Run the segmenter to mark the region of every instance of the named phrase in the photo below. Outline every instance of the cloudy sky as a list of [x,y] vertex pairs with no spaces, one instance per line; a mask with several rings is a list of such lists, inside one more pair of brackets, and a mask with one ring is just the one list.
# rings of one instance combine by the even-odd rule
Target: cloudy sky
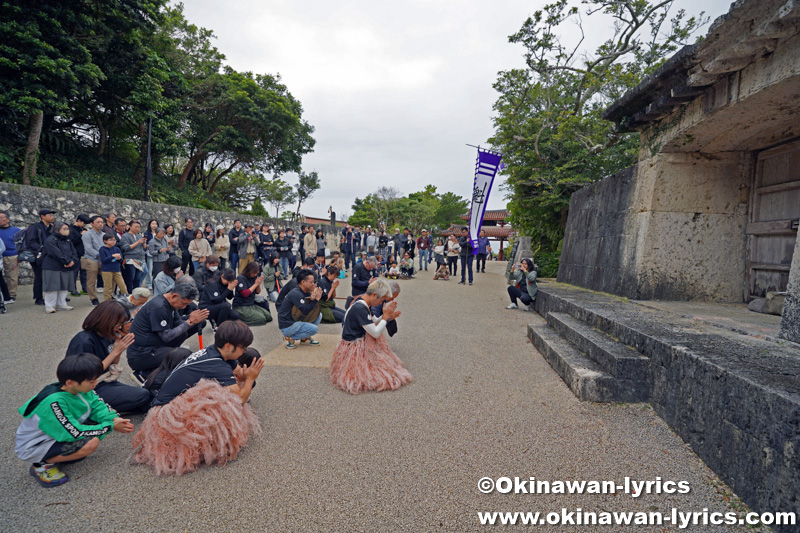
[[[492,87],[498,71],[522,66],[522,46],[509,44],[507,36],[517,31],[528,16],[547,2],[543,0],[495,0],[491,2],[471,0],[408,0],[404,2],[293,0],[184,0],[186,16],[190,22],[213,30],[229,65],[238,70],[281,74],[290,91],[304,105],[304,118],[315,127],[316,150],[304,158],[304,171],[318,170],[322,187],[300,210],[308,216],[326,217],[329,205],[338,213],[352,214],[353,198],[363,197],[382,186],[394,186],[405,195],[422,189],[428,184],[435,184],[440,192],[451,191],[464,197],[470,195],[476,152],[464,144],[484,144],[492,134],[492,105],[497,96]],[[728,11],[730,0],[676,0],[673,11],[682,8],[695,15],[699,4],[712,19]],[[584,24],[589,44],[598,44],[611,33],[607,23]],[[501,177],[495,182],[488,208],[505,208],[504,192],[498,188]],[[295,182],[295,176],[285,176],[286,181]]]

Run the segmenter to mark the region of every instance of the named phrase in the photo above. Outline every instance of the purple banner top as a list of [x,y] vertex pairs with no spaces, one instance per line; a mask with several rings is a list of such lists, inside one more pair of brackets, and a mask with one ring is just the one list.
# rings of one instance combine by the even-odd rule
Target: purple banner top
[[480,231],[494,178],[499,167],[502,154],[489,150],[479,148],[477,158],[469,220],[469,233],[473,246],[472,255],[477,254],[477,241]]

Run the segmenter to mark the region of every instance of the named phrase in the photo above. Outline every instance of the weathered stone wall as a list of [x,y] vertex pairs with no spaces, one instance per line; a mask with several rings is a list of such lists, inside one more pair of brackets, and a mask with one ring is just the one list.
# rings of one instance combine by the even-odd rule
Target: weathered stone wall
[[784,308],[782,316],[781,327],[781,337],[800,344],[800,238],[798,238],[795,243],[794,253],[790,271]]
[[636,276],[632,259],[635,258],[636,242],[632,224],[633,195],[636,183],[637,167],[634,166],[596,183],[586,186],[572,195],[568,220],[563,243],[557,281],[633,298],[637,295]]
[[658,299],[739,302],[743,300],[745,283],[747,207],[751,169],[748,156],[737,153],[718,154],[668,153],[651,157],[624,171],[582,189],[572,196],[559,269],[559,281],[635,299]]
[[[233,226],[234,220],[239,219],[244,223],[260,224],[271,223],[277,228],[287,227],[291,224],[279,219],[254,217],[233,212],[227,212],[208,210],[81,193],[4,183],[0,183],[0,210],[8,211],[13,225],[23,228],[39,220],[38,209],[49,208],[56,211],[56,219],[70,223],[74,222],[78,214],[84,213],[90,215],[113,212],[126,220],[134,218],[140,220],[144,226],[149,219],[157,219],[161,225],[169,223],[174,225],[177,233],[182,229],[184,219],[190,217],[202,225],[209,222],[216,227],[222,223],[229,231]],[[329,225],[323,225],[316,229],[322,229],[326,237],[329,249],[334,248],[338,245],[341,228],[335,229]],[[32,283],[32,274],[28,263],[22,263],[20,270],[20,284]],[[300,224],[296,222],[293,226],[298,233]]]

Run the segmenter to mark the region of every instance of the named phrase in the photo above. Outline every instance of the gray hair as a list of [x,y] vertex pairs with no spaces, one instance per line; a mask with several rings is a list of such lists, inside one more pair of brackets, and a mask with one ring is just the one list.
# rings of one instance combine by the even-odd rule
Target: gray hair
[[189,299],[194,300],[198,298],[199,292],[194,280],[189,276],[184,275],[179,278],[170,292],[176,294],[183,299]]
[[159,227],[156,228],[155,234],[158,234],[160,232],[165,232],[165,228],[159,226]]
[[366,295],[374,295],[380,297],[392,296],[392,289],[387,279],[380,278],[370,283],[366,291]]
[[152,294],[150,290],[145,287],[138,287],[133,290],[131,294],[134,299],[138,299],[143,298],[149,299]]
[[397,281],[393,280],[391,280],[388,282],[391,288],[392,294],[392,295],[397,294],[399,294],[401,290],[400,285]]

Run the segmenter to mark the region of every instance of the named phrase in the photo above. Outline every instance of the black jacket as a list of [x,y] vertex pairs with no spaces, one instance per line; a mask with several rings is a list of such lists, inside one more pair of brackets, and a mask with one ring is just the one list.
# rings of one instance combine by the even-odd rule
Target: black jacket
[[85,250],[82,239],[82,235],[83,229],[78,227],[74,225],[70,225],[70,239],[79,257],[83,257]]
[[372,277],[376,277],[374,271],[371,271],[366,268],[363,262],[359,262],[353,269],[353,276],[351,284],[352,290],[351,292],[352,296],[357,296],[365,293],[369,285],[369,281]]
[[29,226],[26,230],[26,243],[28,247],[34,254],[38,254],[39,252],[43,252],[44,245],[51,232],[51,228],[47,226],[42,222],[40,221]]
[[65,267],[64,265],[78,260],[77,254],[69,236],[65,236],[58,234],[54,234],[49,236],[45,242],[44,248],[45,254],[42,259],[42,269],[45,270],[69,272],[75,267]]
[[208,284],[209,280],[217,273],[215,272],[211,272],[205,264],[200,264],[192,276],[198,288],[202,293],[204,287]]
[[187,228],[181,229],[178,239],[178,243],[179,247],[183,253],[188,253],[189,245],[194,238],[193,233],[194,229],[190,230]]
[[459,238],[459,244],[461,248],[460,255],[462,257],[466,257],[472,253],[473,248],[471,239],[467,236],[463,236]]

